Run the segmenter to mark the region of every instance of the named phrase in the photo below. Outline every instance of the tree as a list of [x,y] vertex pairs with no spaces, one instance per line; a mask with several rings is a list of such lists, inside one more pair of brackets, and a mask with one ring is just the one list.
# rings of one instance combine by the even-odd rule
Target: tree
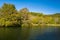
[[20,23],[22,26],[22,23],[26,22],[27,19],[28,21],[28,14],[29,10],[26,8],[24,8],[20,10],[20,17],[21,15],[20,19]]
[[32,15],[37,16],[43,16],[43,13],[42,13],[30,12]]
[[17,13],[15,6],[13,4],[9,4],[3,3],[5,4],[1,7],[3,15],[4,14],[10,14]]

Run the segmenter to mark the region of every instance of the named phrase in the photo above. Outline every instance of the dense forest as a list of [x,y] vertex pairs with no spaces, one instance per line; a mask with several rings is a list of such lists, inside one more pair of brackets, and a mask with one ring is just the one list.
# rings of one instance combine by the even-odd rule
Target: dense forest
[[16,27],[27,26],[31,26],[35,24],[36,25],[37,23],[39,27],[40,24],[60,24],[60,13],[50,14],[51,15],[46,15],[42,13],[32,12],[28,12],[30,11],[26,8],[23,8],[18,11],[13,4],[8,4],[4,3],[2,6],[1,8],[0,6],[0,27]]

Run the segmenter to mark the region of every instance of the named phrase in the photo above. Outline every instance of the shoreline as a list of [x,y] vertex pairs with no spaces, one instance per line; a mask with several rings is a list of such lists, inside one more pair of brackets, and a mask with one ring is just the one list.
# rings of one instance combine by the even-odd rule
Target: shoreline
[[37,25],[44,26],[60,26],[60,24],[31,24],[34,26],[39,26]]

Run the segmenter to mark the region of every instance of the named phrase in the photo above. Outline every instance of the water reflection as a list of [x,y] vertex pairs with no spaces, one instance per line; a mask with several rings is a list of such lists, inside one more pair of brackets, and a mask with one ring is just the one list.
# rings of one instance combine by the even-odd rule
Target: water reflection
[[60,38],[60,28],[56,27],[20,27],[14,28],[8,27],[10,28],[0,28],[0,40],[59,40]]

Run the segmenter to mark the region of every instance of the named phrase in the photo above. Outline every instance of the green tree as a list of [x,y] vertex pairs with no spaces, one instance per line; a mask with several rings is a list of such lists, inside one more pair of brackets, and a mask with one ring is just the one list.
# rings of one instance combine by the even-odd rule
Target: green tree
[[17,13],[15,6],[12,4],[8,4],[4,3],[4,4],[1,8],[3,14],[10,14]]

